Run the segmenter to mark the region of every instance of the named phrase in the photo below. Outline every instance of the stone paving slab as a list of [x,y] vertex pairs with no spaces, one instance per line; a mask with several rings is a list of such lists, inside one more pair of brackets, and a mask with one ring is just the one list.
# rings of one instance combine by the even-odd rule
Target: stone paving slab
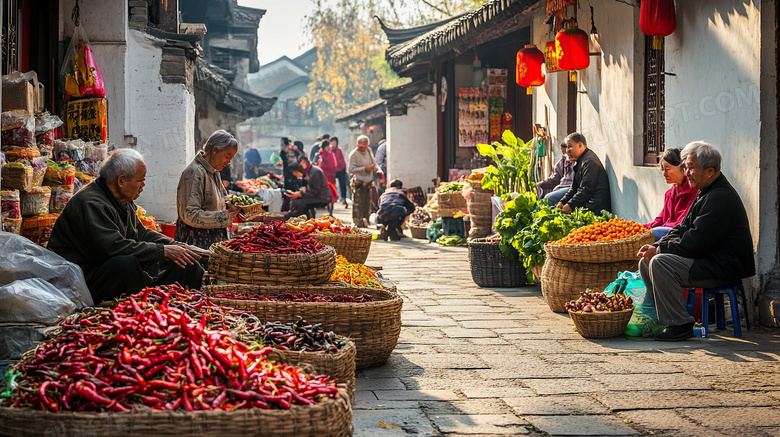
[[378,390],[373,392],[378,400],[403,401],[441,401],[458,400],[459,398],[455,392],[450,390],[384,390],[382,391]]
[[512,414],[512,410],[506,403],[499,399],[470,399],[463,401],[421,401],[420,406],[429,414],[471,414],[475,415],[494,414]]
[[734,429],[758,427],[776,427],[780,425],[780,409],[772,407],[742,407],[741,405],[729,408],[687,408],[679,410],[681,414],[706,427],[716,429]]
[[454,328],[446,328],[442,330],[447,337],[454,338],[476,338],[499,337],[496,333],[488,329],[476,329]]
[[674,390],[693,390],[700,389],[704,390],[711,389],[711,384],[681,373],[674,374],[666,374],[662,376],[649,376],[645,374],[594,374],[593,379],[601,382],[608,386],[630,388],[630,390],[654,390],[659,391]]
[[720,390],[671,390],[667,391],[626,391],[622,392],[614,391],[596,394],[599,401],[614,411],[629,410],[648,410],[682,408],[688,407],[695,408],[706,408],[736,406],[752,407],[767,406],[780,406],[778,402],[765,394],[757,393],[736,393]]
[[604,392],[608,390],[607,386],[591,378],[577,378],[570,381],[566,380],[552,379],[520,379],[524,386],[531,388],[535,392],[540,395],[594,393]]
[[565,435],[588,436],[618,436],[641,435],[641,432],[639,432],[615,417],[598,415],[590,416],[574,416],[570,415],[556,416],[528,416],[523,417],[538,430],[545,432],[552,436]]
[[558,395],[554,396],[507,397],[502,396],[502,400],[511,407],[515,413],[522,416],[535,415],[582,415],[587,414],[591,415],[610,414],[609,409],[604,406],[591,396],[587,395]]
[[[473,355],[465,354],[453,354],[438,353],[426,355],[411,355],[406,358],[411,364],[426,368],[468,369],[474,369],[487,368],[487,365]],[[396,357],[391,356],[390,361]]]
[[513,387],[472,387],[462,388],[461,391],[468,399],[477,399],[484,398],[491,399],[508,397],[509,398],[535,396],[535,394],[531,389],[517,386]]
[[353,410],[353,424],[355,429],[354,436],[374,437],[418,435],[419,436],[434,436],[439,434],[433,426],[427,416],[418,408],[412,408],[408,409],[382,410]]
[[462,435],[476,434],[485,435],[514,435],[529,434],[527,427],[528,423],[511,414],[497,415],[431,415],[431,419],[442,432],[448,434],[456,432]]
[[406,388],[399,378],[370,378],[358,377],[355,381],[355,386],[356,390],[405,390]]

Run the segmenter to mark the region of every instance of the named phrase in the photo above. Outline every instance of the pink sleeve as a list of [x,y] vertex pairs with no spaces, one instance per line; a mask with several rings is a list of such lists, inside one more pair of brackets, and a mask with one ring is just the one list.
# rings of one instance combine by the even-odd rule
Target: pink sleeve
[[690,189],[689,191],[684,193],[677,198],[675,206],[676,208],[675,213],[675,217],[670,217],[669,220],[674,220],[669,226],[673,227],[680,223],[684,218],[698,194],[698,189]]

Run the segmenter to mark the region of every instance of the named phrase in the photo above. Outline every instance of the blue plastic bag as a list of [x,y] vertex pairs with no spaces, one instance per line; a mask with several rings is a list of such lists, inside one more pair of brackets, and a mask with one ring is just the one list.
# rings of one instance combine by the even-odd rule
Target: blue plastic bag
[[436,222],[429,224],[426,230],[426,238],[430,241],[428,242],[434,243],[442,236],[443,232],[443,226],[442,219],[438,218]]
[[638,271],[634,272],[625,271],[627,272],[620,272],[616,280],[605,288],[604,292],[609,296],[618,293],[622,293],[632,298],[634,306],[634,310],[631,318],[624,332],[625,335],[636,337],[648,337],[664,328],[658,324],[655,304],[652,295],[647,292],[647,288]]

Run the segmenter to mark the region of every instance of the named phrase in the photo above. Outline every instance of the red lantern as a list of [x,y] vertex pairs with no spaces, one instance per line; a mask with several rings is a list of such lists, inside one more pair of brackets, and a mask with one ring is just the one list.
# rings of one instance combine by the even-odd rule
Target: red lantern
[[530,44],[519,50],[516,57],[516,83],[520,86],[527,87],[527,94],[532,95],[534,86],[540,86],[544,84],[545,78],[542,72],[542,66],[545,62],[544,54],[534,45]]
[[642,0],[640,8],[640,29],[644,34],[654,36],[653,45],[653,49],[660,50],[663,46],[663,37],[670,35],[676,30],[676,17],[673,0]]
[[570,71],[570,81],[576,81],[576,70],[588,68],[590,62],[589,55],[589,47],[588,34],[584,31],[571,24],[567,24],[566,28],[559,31],[556,35],[556,50],[558,57],[558,64],[561,69]]

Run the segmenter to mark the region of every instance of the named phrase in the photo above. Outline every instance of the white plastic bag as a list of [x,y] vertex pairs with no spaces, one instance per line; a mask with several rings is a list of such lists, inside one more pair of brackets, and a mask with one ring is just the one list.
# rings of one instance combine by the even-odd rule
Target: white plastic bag
[[75,311],[76,305],[63,293],[47,281],[39,278],[31,278],[16,281],[0,287],[0,322],[36,322],[50,325],[54,324],[62,317],[66,317]]
[[80,267],[66,260],[55,253],[34,243],[28,239],[20,236],[0,231],[0,286],[7,285],[19,280],[37,278],[44,280],[60,291],[75,305],[75,309],[79,309],[93,305],[93,301]]

